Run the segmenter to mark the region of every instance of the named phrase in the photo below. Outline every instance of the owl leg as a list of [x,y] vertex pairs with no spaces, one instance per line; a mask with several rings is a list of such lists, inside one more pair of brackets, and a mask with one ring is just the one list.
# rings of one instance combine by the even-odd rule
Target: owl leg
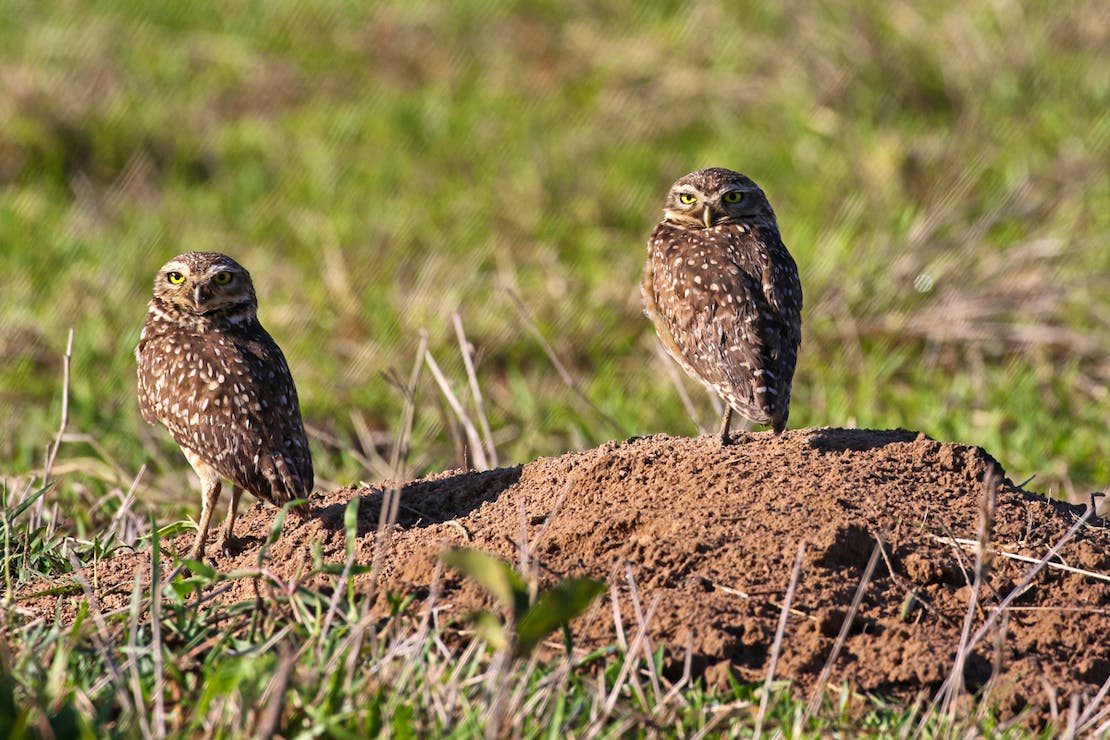
[[237,485],[232,485],[231,490],[231,496],[228,513],[221,531],[221,536],[218,544],[220,551],[226,555],[231,554],[235,549],[235,538],[233,532],[234,522],[241,493],[241,489]]
[[197,535],[188,557],[194,560],[202,560],[204,555],[206,540],[214,509],[219,497],[222,485],[220,474],[213,468],[202,461],[200,457],[187,448],[183,448],[183,452],[190,463],[200,478],[202,493],[202,510]]
[[196,538],[189,555],[190,560],[203,560],[208,531],[216,504],[220,495],[222,484],[218,476],[208,481],[201,480],[205,483],[202,504],[202,510]]
[[721,427],[719,432],[722,446],[727,446],[731,444],[730,431],[733,411],[732,407],[726,404],[726,408],[724,414]]

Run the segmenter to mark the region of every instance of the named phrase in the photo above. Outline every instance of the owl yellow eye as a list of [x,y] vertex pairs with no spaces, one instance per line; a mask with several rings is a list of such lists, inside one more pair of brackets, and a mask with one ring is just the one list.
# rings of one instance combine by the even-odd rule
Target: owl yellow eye
[[216,284],[221,285],[225,285],[230,283],[232,279],[232,274],[227,271],[222,271],[214,274],[213,280]]
[[696,202],[696,196],[690,193],[678,193],[678,199],[680,203],[688,205]]
[[174,271],[167,273],[167,281],[174,285],[178,285],[184,283],[184,276],[179,272]]
[[734,204],[741,202],[744,196],[743,192],[735,190],[727,192],[723,195],[723,201],[727,203]]

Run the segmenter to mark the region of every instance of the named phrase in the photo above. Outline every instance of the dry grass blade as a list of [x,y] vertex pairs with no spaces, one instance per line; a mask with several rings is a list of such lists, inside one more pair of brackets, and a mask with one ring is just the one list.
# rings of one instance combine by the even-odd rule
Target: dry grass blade
[[520,572],[529,585],[529,601],[534,602],[538,588],[538,573],[533,571],[530,555],[527,530],[528,522],[527,508],[523,499],[519,502],[518,511],[519,532],[516,544],[520,561]]
[[485,725],[485,737],[492,740],[503,736],[502,723],[506,708],[506,697],[509,691],[512,662],[511,652],[507,649],[497,650],[486,677],[487,697],[487,707],[483,718]]
[[[310,424],[306,423],[305,428],[307,434],[310,438],[315,439],[330,447],[347,452],[358,463],[368,470],[378,470],[373,461],[348,445],[342,440],[326,431]],[[386,466],[383,477],[389,475],[390,469]]]
[[[1110,582],[1110,575],[1083,569],[1056,562],[1045,562],[1045,567],[1079,575],[1095,580]],[[938,541],[947,544],[955,543],[965,550],[976,553],[978,549],[978,544],[974,539],[942,537],[934,535],[933,538]],[[1041,563],[1040,559],[1015,553],[1000,549],[990,549],[989,554],[999,556],[1004,558],[1031,564]]]
[[705,577],[705,582],[714,588],[724,593],[748,600],[754,601],[772,606],[778,609],[788,608],[790,615],[814,622],[819,621],[816,617],[802,610],[792,607],[774,599],[768,599],[760,600],[745,591],[713,581]]
[[[140,650],[138,643],[138,636],[140,632],[140,613],[142,609],[140,595],[142,588],[140,578],[136,575],[131,598],[129,613],[129,628],[127,634],[127,651],[128,657],[123,669],[130,675],[134,706],[145,708],[146,704],[143,692],[142,682],[140,674],[140,656],[147,651]],[[136,717],[142,737],[154,737],[147,711],[138,711]]]
[[619,603],[619,592],[615,580],[610,577],[610,593],[613,615],[614,627],[618,648],[623,652],[627,653],[628,649],[628,644]]
[[390,471],[387,462],[379,452],[379,447],[388,446],[389,438],[389,433],[381,430],[377,431],[371,430],[366,420],[364,412],[357,410],[351,410],[348,416],[362,452],[361,456],[353,450],[347,449],[352,453],[365,465],[367,460],[370,464],[370,468],[378,479],[388,477]]
[[[350,573],[354,564],[356,552],[352,549],[347,555],[343,570],[339,576],[335,587],[332,593],[321,629],[321,634],[328,634],[339,607],[340,602],[346,593],[350,585]],[[321,641],[320,648],[320,654],[321,658],[326,647]]]
[[285,697],[296,662],[294,653],[284,641],[278,647],[278,664],[265,692],[269,697],[259,719],[253,737],[267,740],[279,734]]
[[457,338],[467,375],[472,396],[490,464],[495,468],[500,466],[491,430],[485,410],[484,403],[473,360],[471,347],[465,335],[460,315],[456,313],[452,316]]
[[819,676],[809,702],[802,717],[802,722],[819,711],[822,699],[834,665],[846,641],[848,634],[858,612],[865,592],[872,578],[882,550],[881,545],[877,540],[876,545],[872,552],[846,615],[844,619],[833,647]]
[[[134,501],[137,488],[147,468],[144,463],[138,471],[127,491],[103,538],[104,543],[110,543],[117,537],[126,544],[133,545],[135,540],[140,534],[140,529],[137,521],[138,517],[133,516],[131,508]],[[123,523],[129,519],[131,520],[131,526],[124,528]]]
[[[980,627],[967,641],[966,651],[972,650],[997,623],[1003,613],[1009,610],[1012,602],[1024,593],[1033,580],[1049,563],[1051,559],[1057,557],[1060,551],[1088,521],[1095,514],[1095,507],[1088,505],[1084,513],[1038,562],[1026,572],[1025,576],[1014,586],[1003,600],[995,608],[988,611],[988,616]],[[952,675],[941,687],[933,701],[933,707],[940,703],[949,701],[948,697],[952,694]],[[919,725],[917,734],[924,733],[924,727]]]
[[[656,702],[662,694],[659,677],[654,663],[653,654],[650,638],[646,634],[642,642],[645,661],[647,666],[649,679],[652,685]],[[626,563],[626,577],[629,587],[630,598],[635,616],[640,624],[645,624],[646,620],[641,606],[641,602],[632,567]]]
[[[74,553],[68,552],[67,556],[73,569],[74,578],[80,584],[88,605],[88,611],[92,619],[95,629],[92,633],[92,641],[108,669],[107,674],[101,681],[112,684],[115,689],[117,699],[125,711],[134,712],[136,708],[132,703],[121,668],[112,654],[110,647],[114,642],[106,623],[99,601],[92,586],[84,575],[86,565]],[[125,606],[115,613],[121,613],[127,610]]]
[[[1095,738],[1101,738],[1106,737],[1108,732],[1110,732],[1110,720],[1108,720],[1099,725],[1097,729],[1090,733],[1090,737]],[[1107,714],[1110,714],[1110,707],[1099,712],[1098,719],[1102,719],[1107,717]]]
[[[738,717],[747,712],[751,705],[749,702],[741,702],[737,701],[722,706],[712,707],[710,710],[713,716],[709,720],[699,731],[692,736],[692,740],[702,740],[707,737],[720,725],[726,721],[733,718]],[[721,737],[731,736],[722,732]]]
[[688,630],[687,635],[685,655],[683,666],[683,671],[680,677],[669,689],[667,693],[652,713],[658,713],[663,710],[667,710],[673,714],[673,708],[676,704],[680,706],[687,706],[688,702],[682,697],[681,690],[689,684],[692,675],[693,641],[693,632]]
[[421,376],[429,340],[427,332],[422,330],[420,334],[420,340],[412,370],[406,388],[400,428],[391,456],[390,465],[392,479],[399,484],[404,481],[406,474],[406,466],[410,450],[411,438],[415,415],[415,399]]
[[659,342],[655,342],[655,350],[660,364],[664,367],[669,379],[677,394],[688,416],[700,434],[706,433],[708,430],[700,423],[698,414],[675,363],[667,354]]
[[475,426],[450,386],[431,353],[426,351],[425,360],[427,365],[438,385],[444,398],[463,426],[469,448],[470,455],[474,462],[475,470],[489,470],[489,465],[481,440]]
[[916,603],[951,628],[957,627],[944,613],[935,609],[930,600],[913,587],[909,581],[895,571],[893,564],[884,546],[882,538],[876,537],[876,542],[887,569],[888,574],[898,586],[912,596]]
[[557,371],[564,383],[576,396],[620,434],[627,435],[623,425],[596,405],[581,389],[579,385],[559,358],[529,314],[525,305],[519,296],[511,289],[506,289],[520,318]]
[[[162,575],[160,548],[151,548],[151,588],[150,599],[151,643],[154,671],[154,728],[160,738],[166,737],[165,676],[163,661],[163,647],[161,611]],[[151,527],[155,526],[152,520]]]
[[993,468],[984,475],[979,522],[979,533],[971,592],[952,669],[946,682],[947,690],[939,694],[941,713],[954,723],[957,699],[963,692],[964,685],[963,678],[967,657],[971,649],[971,631],[979,602],[979,598],[990,566],[989,547],[996,506],[998,486],[1000,482],[1000,474]]
[[[625,564],[626,578],[628,583],[630,600],[632,604],[634,614],[641,628],[644,628],[644,617],[640,605],[634,577],[630,566]],[[641,705],[647,705],[647,700],[640,682],[640,678],[637,671],[633,670],[627,673],[627,682],[633,694]],[[637,647],[635,655],[631,650],[625,657],[625,665],[630,665],[639,660],[639,645],[645,645],[650,661],[650,647],[647,642],[646,632],[642,637],[639,629],[633,643]],[[614,685],[614,690],[624,682],[626,676],[622,673],[621,677]]]
[[1009,630],[1009,612],[1005,610],[1002,614],[1002,622],[995,634],[990,678],[979,693],[975,715],[977,724],[982,722],[986,717],[991,706],[990,698],[1002,674],[1003,666],[1006,653],[1006,637]]
[[[1110,608],[1091,606],[1008,606],[1004,611],[1015,612],[1037,612],[1084,613],[1106,615],[1110,615]],[[997,606],[988,606],[984,607],[989,611],[1002,611],[1001,607]]]
[[47,484],[57,455],[68,425],[69,415],[69,395],[71,376],[72,355],[74,335],[74,329],[70,328],[68,332],[67,345],[63,361],[63,381],[61,419],[59,428],[53,443],[49,446],[43,472],[43,485]]
[[391,457],[390,466],[392,473],[392,483],[384,487],[370,574],[368,599],[372,599],[375,594],[382,564],[388,544],[392,525],[396,522],[400,504],[401,490],[405,477],[415,413],[415,399],[425,361],[428,342],[428,333],[422,330],[415,359],[405,391],[405,398],[400,427]]
[[769,703],[775,672],[782,647],[784,635],[797,585],[799,581],[805,552],[805,541],[799,543],[798,550],[780,615],[762,693],[753,736],[757,740],[761,735],[764,722]]
[[662,594],[657,594],[643,619],[627,652],[617,677],[603,705],[600,719],[607,718],[614,709],[621,690],[634,664],[639,660],[638,656],[642,645],[647,635],[648,626],[653,618]]

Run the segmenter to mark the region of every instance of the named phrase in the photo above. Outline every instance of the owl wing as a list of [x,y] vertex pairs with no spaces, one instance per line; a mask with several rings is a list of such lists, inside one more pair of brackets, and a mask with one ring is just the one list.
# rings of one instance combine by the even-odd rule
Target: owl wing
[[204,334],[168,333],[143,338],[138,348],[140,405],[145,420],[162,422],[178,444],[193,451],[227,479],[256,496],[279,506],[290,500],[307,496],[313,487],[314,474],[296,390],[283,353],[258,322],[235,334],[215,331]]
[[796,346],[791,350],[790,331],[781,326],[785,317],[780,308],[790,302],[786,294],[794,289],[786,275],[794,261],[776,273],[772,252],[748,227],[738,225],[699,232],[695,241],[690,233],[665,222],[658,225],[649,242],[649,264],[642,287],[646,306],[667,351],[691,374],[723,397],[736,411],[757,424],[785,424]]
[[772,416],[776,431],[782,431],[788,418],[792,384],[801,338],[801,312],[803,305],[803,294],[796,264],[783,243],[777,228],[766,228],[755,231],[755,239],[764,246],[761,283],[766,304],[766,318],[761,326],[766,338],[765,367],[771,368],[774,375],[772,386],[775,390]]

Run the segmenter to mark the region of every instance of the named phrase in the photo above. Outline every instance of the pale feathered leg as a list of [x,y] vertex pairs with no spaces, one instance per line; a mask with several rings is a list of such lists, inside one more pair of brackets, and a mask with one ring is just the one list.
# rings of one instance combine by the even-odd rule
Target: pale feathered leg
[[202,508],[197,535],[188,557],[194,560],[203,560],[208,531],[215,508],[218,501],[222,486],[220,474],[213,468],[202,461],[197,455],[187,448],[183,448],[184,454],[200,478],[202,493]]

